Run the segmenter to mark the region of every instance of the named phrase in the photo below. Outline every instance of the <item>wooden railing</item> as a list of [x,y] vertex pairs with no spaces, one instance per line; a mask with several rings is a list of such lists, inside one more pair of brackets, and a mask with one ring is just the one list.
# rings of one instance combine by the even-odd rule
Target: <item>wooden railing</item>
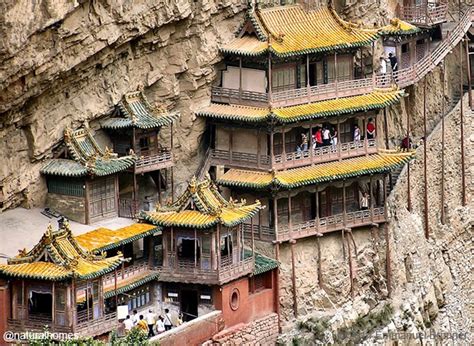
[[193,260],[189,260],[189,261],[181,259],[177,261],[175,255],[170,255],[168,258],[168,262],[167,266],[159,267],[158,270],[160,273],[160,280],[165,281],[174,281],[179,280],[183,282],[207,284],[222,284],[249,273],[253,271],[254,265],[253,258],[247,258],[236,263],[230,263],[228,264],[222,263],[218,270],[199,268],[199,260],[196,266]]
[[377,150],[375,138],[361,141],[341,143],[336,145],[331,145],[313,149],[313,153],[311,155],[311,150],[303,151],[297,151],[280,155],[275,155],[274,160],[273,168],[278,169],[282,169],[293,168],[308,165],[314,163],[318,163],[347,158],[360,156],[362,155],[376,153]]
[[120,198],[119,199],[119,207],[118,214],[119,212],[119,217],[128,218],[135,218],[138,212],[138,203],[135,203],[132,199]]
[[216,165],[220,165],[224,164],[233,165],[241,167],[255,168],[259,167],[266,168],[270,168],[270,156],[266,155],[259,155],[251,153],[233,152],[228,151],[224,150],[212,149],[211,148],[210,153],[211,164]]
[[401,19],[413,24],[420,26],[429,26],[445,22],[447,20],[448,8],[448,3],[424,3],[424,4],[412,6],[399,6],[399,16]]
[[[119,285],[122,280],[128,281],[135,276],[141,275],[149,270],[149,266],[147,262],[139,262],[141,263],[136,263],[130,266],[119,269],[117,269],[117,285]],[[104,275],[102,279],[104,290],[107,288],[114,287],[115,285],[115,273]]]
[[136,162],[135,166],[135,170],[136,174],[144,173],[161,169],[169,167],[173,165],[173,154],[169,151],[165,151],[158,153],[139,157]]
[[69,333],[72,332],[72,328],[69,326],[65,326],[56,324],[52,324],[52,318],[36,318],[33,316],[29,316],[28,319],[15,319],[7,318],[8,330],[14,332],[23,332],[27,331],[34,332],[40,332],[44,331],[47,325],[50,332]]
[[252,237],[252,229],[253,229],[253,233],[254,239],[261,240],[273,240],[275,239],[275,235],[274,228],[272,227],[267,226],[263,225],[253,224],[253,226],[249,223],[244,223],[243,226],[245,238],[248,242]]
[[[216,102],[249,105],[278,107],[289,106],[344,97],[355,96],[371,92],[377,88],[388,89],[395,85],[401,88],[417,83],[428,73],[433,70],[458,43],[469,29],[474,15],[473,9],[469,7],[465,9],[464,14],[453,30],[441,41],[433,51],[417,56],[417,62],[411,66],[397,71],[393,74],[389,73],[369,78],[341,81],[332,83],[275,92],[270,95],[266,93],[259,93],[243,91],[240,94],[238,89],[229,89],[216,86],[212,88],[212,100]],[[438,23],[446,19],[447,10],[446,3],[428,7],[428,16],[423,15],[429,19],[429,23]],[[413,18],[422,18],[421,14],[418,16],[413,13]],[[406,9],[407,17],[411,10]],[[420,53],[425,51],[419,48]]]
[[98,318],[80,323],[78,323],[74,331],[76,333],[80,336],[86,336],[91,337],[103,334],[111,331],[117,328],[119,324],[117,318],[116,312],[104,315]]
[[291,239],[297,239],[315,235],[321,234],[352,227],[358,227],[374,223],[385,222],[385,207],[379,207],[372,210],[364,210],[329,216],[311,220],[298,224],[292,225],[291,229],[286,225],[278,227],[277,238],[278,241],[287,241]]

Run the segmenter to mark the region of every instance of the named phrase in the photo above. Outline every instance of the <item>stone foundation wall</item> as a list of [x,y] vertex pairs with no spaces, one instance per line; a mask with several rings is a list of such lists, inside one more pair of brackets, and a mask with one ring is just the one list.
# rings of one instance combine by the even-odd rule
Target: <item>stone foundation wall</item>
[[263,318],[256,320],[251,323],[245,325],[241,324],[235,326],[235,327],[227,329],[214,336],[207,344],[211,345],[216,343],[223,346],[242,345],[271,345],[275,344],[278,334],[278,315],[274,313]]
[[85,199],[82,197],[70,196],[51,193],[47,194],[46,206],[55,211],[58,212],[66,217],[70,220],[85,224],[86,222],[85,203]]

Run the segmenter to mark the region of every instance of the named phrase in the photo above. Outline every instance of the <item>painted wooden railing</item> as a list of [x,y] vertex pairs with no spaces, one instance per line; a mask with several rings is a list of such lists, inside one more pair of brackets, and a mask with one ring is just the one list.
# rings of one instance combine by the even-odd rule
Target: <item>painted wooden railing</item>
[[[395,85],[401,88],[417,83],[427,74],[433,70],[454,48],[458,44],[469,29],[474,18],[474,10],[470,7],[466,7],[463,15],[454,28],[433,50],[422,56],[417,54],[417,60],[412,66],[399,70],[394,73],[387,73],[383,75],[377,75],[372,78],[368,78],[340,81],[331,83],[270,93],[272,94],[243,91],[216,86],[212,88],[212,98],[214,102],[219,102],[250,105],[280,107],[288,106],[337,98],[355,96],[371,92],[376,89],[390,89]],[[429,8],[428,13],[432,22],[444,21],[447,13],[446,4],[441,4]]]
[[259,155],[252,153],[235,152],[231,152],[226,150],[212,149],[209,154],[210,154],[211,164],[222,164],[235,165],[241,167],[257,168],[255,167],[270,168],[270,156],[266,155]]
[[212,267],[206,268],[201,268],[199,260],[196,263],[192,260],[177,260],[174,255],[168,255],[168,265],[157,268],[160,273],[160,280],[165,281],[173,281],[177,279],[187,282],[191,282],[209,284],[222,284],[249,273],[253,270],[254,265],[253,258],[247,258],[236,263],[221,263],[221,266],[216,270],[212,269]]
[[[148,271],[149,271],[149,266],[147,262],[139,262],[141,263],[136,263],[130,266],[118,269],[117,270],[117,284],[119,285],[121,281],[128,281],[134,277],[134,276],[138,276]],[[104,276],[102,279],[104,290],[107,288],[113,288],[115,285],[115,274],[111,273]]]
[[274,240],[275,236],[275,233],[273,227],[271,227],[264,225],[253,224],[253,225],[249,223],[245,223],[243,224],[244,234],[245,238],[248,243],[252,237],[252,229],[253,231],[253,235],[254,239],[263,240]]
[[74,331],[78,336],[88,337],[100,335],[111,331],[117,328],[119,325],[116,312],[113,312],[91,320],[82,322],[83,323],[78,323]]
[[425,3],[425,4],[410,6],[400,6],[398,10],[398,16],[403,20],[415,25],[425,26],[429,26],[445,22],[447,20],[448,8],[448,3]]
[[346,228],[354,227],[358,227],[366,225],[371,225],[372,223],[385,222],[385,207],[381,207],[377,208],[373,208],[373,214],[371,209],[345,213],[314,219],[297,224],[291,226],[291,230],[287,225],[283,225],[278,228],[277,237],[277,241],[287,241],[291,239],[296,239],[330,232]]
[[137,174],[144,173],[152,171],[169,167],[173,165],[173,156],[171,151],[164,151],[159,153],[142,156],[137,159],[135,166],[135,170]]

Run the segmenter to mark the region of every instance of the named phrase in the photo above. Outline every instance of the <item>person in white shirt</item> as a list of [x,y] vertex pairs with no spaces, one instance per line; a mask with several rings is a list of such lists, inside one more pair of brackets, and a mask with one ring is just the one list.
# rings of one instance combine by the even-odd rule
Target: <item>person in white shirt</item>
[[330,131],[328,127],[324,127],[322,134],[323,140],[323,145],[325,146],[329,146],[331,143]]
[[162,316],[160,315],[156,323],[157,329],[157,333],[160,334],[164,332],[165,330],[164,320]]
[[169,309],[165,309],[165,315],[164,320],[165,330],[170,330],[172,328],[173,324],[172,325],[171,315],[169,311]]
[[138,324],[139,318],[139,316],[137,311],[136,309],[132,311],[134,312],[133,313],[132,318],[131,317],[134,326]]
[[129,315],[127,315],[125,320],[123,321],[124,327],[126,333],[130,332],[134,325],[133,321],[131,320]]
[[146,316],[146,320],[148,327],[149,331],[148,333],[148,337],[152,337],[155,336],[154,331],[153,329],[156,321],[155,320],[155,315],[152,310],[150,308]]
[[380,73],[382,74],[386,74],[387,72],[387,64],[385,59],[382,55],[380,58]]
[[354,142],[359,143],[361,139],[360,133],[360,129],[359,129],[358,125],[354,125],[354,129],[353,138]]

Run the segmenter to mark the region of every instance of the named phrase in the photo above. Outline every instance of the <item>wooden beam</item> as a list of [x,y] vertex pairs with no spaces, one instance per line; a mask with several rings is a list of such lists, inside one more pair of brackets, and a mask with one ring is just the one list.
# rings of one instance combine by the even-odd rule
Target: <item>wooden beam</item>
[[53,281],[52,284],[52,327],[51,331],[54,332],[56,322],[55,309],[56,302],[55,295],[55,281]]
[[441,130],[441,146],[442,144],[441,153],[441,195],[440,218],[443,225],[445,224],[445,208],[444,204],[445,196],[445,115],[446,117],[445,102],[446,104],[445,95],[446,71],[445,61],[443,58],[442,67],[442,107]]
[[[279,284],[279,268],[278,266],[275,270],[276,276],[274,290],[275,297],[274,304],[274,309],[278,316],[278,325],[279,333],[281,333],[281,326],[280,305],[279,298],[280,294],[279,289],[280,289]],[[274,244],[275,248],[275,258],[278,263],[280,259],[279,252],[279,243],[277,242]]]
[[239,55],[238,59],[239,63],[239,99],[243,98],[242,97],[242,59]]
[[257,168],[260,168],[260,164],[261,158],[260,160],[261,152],[261,132],[259,127],[257,130]]
[[321,251],[320,238],[322,238],[318,236],[317,238],[316,236],[317,248],[317,268],[318,272],[317,274],[319,287],[323,289],[324,289],[324,285],[322,273],[322,264]]
[[[410,213],[412,211],[411,198],[410,169],[410,161],[408,161],[407,164],[407,208]],[[407,112],[407,147],[408,145],[407,151],[411,150],[410,131],[410,114],[411,113]]]
[[197,232],[195,228],[194,231],[194,267],[197,268]]
[[[173,203],[174,201],[174,168],[173,165],[170,169],[171,181],[171,199]],[[173,152],[174,145],[173,130],[173,125],[171,122],[170,129],[170,151]]]
[[386,250],[386,275],[387,287],[388,297],[392,296],[391,295],[392,282],[391,277],[391,252],[389,236],[388,228],[387,224],[385,224],[381,227],[383,227],[385,232]]
[[269,105],[271,105],[272,95],[272,67],[271,54],[269,51],[268,58],[268,99]]
[[345,228],[347,223],[347,218],[346,201],[346,190],[345,181],[344,179],[342,183],[343,195],[343,224]]
[[118,289],[117,276],[117,271],[115,268],[114,273],[114,293],[116,308],[118,305],[118,294],[117,287]]
[[425,239],[429,239],[429,221],[428,198],[428,181],[427,172],[427,147],[428,143],[427,138],[427,126],[426,103],[426,76],[423,83],[423,125],[424,133],[423,154],[423,158],[424,164],[423,162],[424,188],[424,217]]
[[275,161],[274,156],[274,132],[272,128],[270,135],[270,161],[272,169]]
[[252,216],[250,220],[251,224],[251,235],[252,255],[255,259],[255,246],[254,231],[254,227],[253,218]]
[[[387,111],[387,107],[384,107],[383,111],[384,119],[384,123],[385,141],[385,149],[389,149],[389,145],[388,128],[388,122]],[[375,118],[376,120],[376,117]],[[377,135],[377,132],[376,133]]]
[[216,229],[217,251],[216,255],[217,259],[217,270],[219,270],[220,266],[220,231],[220,227],[221,227],[220,223],[217,223]]
[[297,299],[296,278],[295,259],[294,248],[294,244],[297,242],[294,240],[290,240],[291,259],[292,277],[291,276],[292,282],[293,303],[293,310],[295,318],[299,317],[298,316],[298,303]]
[[370,210],[371,221],[373,224],[374,220],[374,209],[373,186],[373,179],[372,174],[369,179],[369,186]]
[[347,245],[348,258],[349,268],[350,289],[351,298],[354,299],[355,294],[354,293],[354,272],[352,259],[351,248],[349,239],[349,235],[346,239]]
[[468,86],[469,102],[469,106],[472,110],[473,107],[472,92],[472,77],[471,79],[472,74],[470,62],[469,51],[469,41],[470,41],[467,35],[465,37],[465,50],[466,54],[467,74]]
[[339,98],[338,87],[338,72],[337,55],[337,51],[335,51],[334,54],[334,70],[335,76],[334,74],[335,84],[335,88],[336,98]]
[[466,193],[465,164],[464,141],[464,105],[463,98],[464,94],[463,87],[463,63],[462,40],[459,45],[460,47],[460,85],[461,89],[460,110],[460,136],[461,158],[461,177],[462,199],[462,206],[466,206],[467,202]]
[[275,239],[278,240],[278,212],[277,205],[278,201],[276,193],[273,197],[273,211],[274,225]]
[[312,102],[311,101],[311,90],[310,83],[309,66],[310,66],[309,61],[309,54],[306,54],[306,83],[308,99],[308,103]]

